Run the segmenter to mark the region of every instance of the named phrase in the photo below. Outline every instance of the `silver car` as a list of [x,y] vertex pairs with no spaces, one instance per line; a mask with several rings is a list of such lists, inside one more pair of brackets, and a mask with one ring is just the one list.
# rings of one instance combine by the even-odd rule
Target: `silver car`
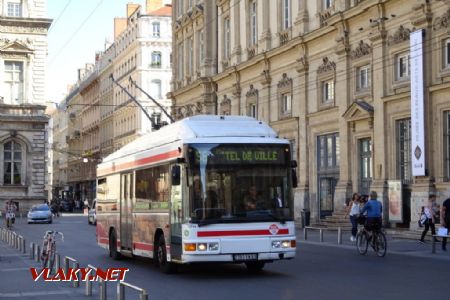
[[46,223],[51,224],[52,222],[52,213],[49,206],[46,204],[40,204],[32,206],[27,215],[27,220],[28,224],[33,223]]

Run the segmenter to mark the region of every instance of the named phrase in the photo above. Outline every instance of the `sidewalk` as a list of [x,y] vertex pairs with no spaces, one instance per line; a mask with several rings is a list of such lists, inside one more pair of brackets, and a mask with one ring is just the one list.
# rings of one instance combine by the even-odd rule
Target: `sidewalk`
[[[31,275],[30,268],[42,269],[40,263],[30,259],[29,247],[26,254],[21,253],[4,242],[0,240],[0,279],[0,299],[20,299],[24,298],[39,299],[85,299],[89,299],[84,295],[85,287],[83,282],[79,288],[74,288],[71,282],[45,282],[41,279],[34,283]],[[98,299],[98,285],[93,283],[93,293]]]
[[[414,234],[409,233],[401,235],[397,231],[393,231],[389,230],[385,230],[387,241],[387,255],[392,254],[408,255],[433,259],[441,259],[450,261],[450,238],[447,242],[447,251],[442,251],[441,247],[442,243],[436,241],[436,253],[432,254],[432,243],[430,237],[430,233],[428,233],[428,240],[425,244],[419,243],[418,238],[416,239]],[[351,234],[350,231],[342,231],[342,244],[338,244],[338,230],[333,230],[323,229],[323,242],[320,241],[320,237],[319,230],[312,230],[308,229],[307,234],[307,240],[304,239],[304,232],[303,228],[297,228],[297,240],[298,246],[301,250],[301,244],[304,243],[320,245],[324,246],[345,248],[351,250],[357,251],[355,242],[351,242],[350,239]],[[439,237],[440,242],[443,239]]]

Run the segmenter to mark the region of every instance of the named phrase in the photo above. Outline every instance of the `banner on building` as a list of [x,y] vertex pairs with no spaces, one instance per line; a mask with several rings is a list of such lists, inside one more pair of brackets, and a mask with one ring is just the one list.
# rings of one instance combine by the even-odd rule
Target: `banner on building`
[[389,206],[389,222],[403,222],[403,218],[402,191],[402,185],[401,180],[389,180],[388,183]]
[[410,65],[411,95],[411,141],[412,171],[412,176],[425,176],[425,155],[424,104],[424,90],[423,57],[423,37],[425,33],[423,29],[412,32],[410,35]]

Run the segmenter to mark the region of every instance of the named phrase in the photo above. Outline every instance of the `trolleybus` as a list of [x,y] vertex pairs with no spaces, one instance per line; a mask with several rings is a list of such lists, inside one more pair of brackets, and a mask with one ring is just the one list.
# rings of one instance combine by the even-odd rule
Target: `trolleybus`
[[278,138],[274,130],[264,123],[249,117],[237,116],[195,116],[178,121],[159,130],[144,135],[108,156],[97,166],[97,243],[109,251],[110,256],[117,259],[123,256],[142,256],[152,258],[164,272],[171,272],[177,264],[208,262],[221,262],[244,263],[249,270],[261,270],[267,262],[294,258],[296,251],[296,238],[294,225],[292,185],[296,185],[295,163],[292,159],[289,140]]

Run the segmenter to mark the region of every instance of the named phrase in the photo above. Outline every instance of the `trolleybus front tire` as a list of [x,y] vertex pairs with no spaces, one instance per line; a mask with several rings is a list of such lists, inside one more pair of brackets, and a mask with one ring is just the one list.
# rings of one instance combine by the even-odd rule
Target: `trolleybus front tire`
[[176,270],[176,266],[172,263],[167,261],[167,254],[166,249],[165,240],[163,235],[161,235],[158,240],[156,249],[155,258],[155,262],[156,266],[160,268],[161,271],[167,274],[174,273]]

